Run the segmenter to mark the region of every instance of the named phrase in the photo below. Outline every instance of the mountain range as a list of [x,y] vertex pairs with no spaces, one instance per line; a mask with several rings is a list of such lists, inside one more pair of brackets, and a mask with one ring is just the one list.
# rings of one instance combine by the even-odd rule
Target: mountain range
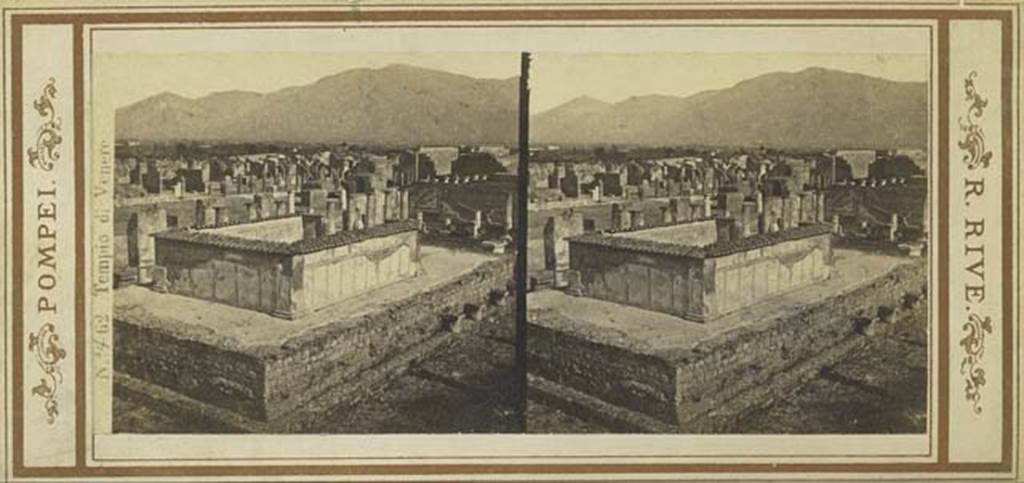
[[392,144],[514,144],[517,136],[518,79],[481,79],[435,70],[403,65],[393,65],[377,69],[353,69],[323,78],[309,85],[290,87],[266,94],[240,91],[221,92],[194,99],[170,93],[162,93],[118,109],[114,115],[117,139],[152,141],[190,140],[268,142],[346,142]]
[[771,73],[752,78],[725,89],[703,92],[686,97],[659,95],[635,96],[617,103],[608,103],[587,97],[581,97],[533,116],[530,141],[549,143],[589,144],[593,143],[674,145],[685,144],[818,148],[839,147],[883,148],[904,147],[925,148],[927,141],[927,85],[922,82],[899,82],[823,68],[810,68],[794,73]]
[[[346,142],[413,145],[515,143],[517,134],[518,79],[482,79],[400,64],[377,69],[352,69],[305,85],[263,94],[239,91],[222,92],[191,99],[166,92],[117,110],[116,129],[118,139],[154,141],[188,140],[320,142]],[[643,95],[612,103],[582,96],[531,117],[531,142],[561,144],[713,145],[813,148],[924,148],[927,143],[927,83],[900,82],[823,68],[811,68],[793,73],[770,73],[746,80],[731,87],[687,96]]]

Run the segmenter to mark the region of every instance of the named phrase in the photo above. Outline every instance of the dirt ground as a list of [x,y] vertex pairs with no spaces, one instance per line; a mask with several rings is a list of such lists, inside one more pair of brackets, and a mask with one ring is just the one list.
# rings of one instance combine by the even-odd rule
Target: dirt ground
[[[320,433],[450,433],[519,432],[522,422],[515,409],[520,398],[514,385],[514,332],[512,319],[510,315],[504,318],[484,320],[459,333],[445,334],[448,340],[422,362],[407,367],[382,390],[352,407],[339,407],[313,431]],[[161,412],[132,400],[114,397],[114,432],[143,433],[208,433],[208,428],[198,427],[183,416]]]
[[925,433],[927,418],[927,343],[926,318],[923,313],[915,320],[903,320],[893,334],[874,336],[865,351],[852,354],[834,365],[822,367],[815,379],[796,388],[784,399],[778,400],[766,407],[752,411],[735,423],[735,433],[781,433],[798,434],[829,433],[838,434]]

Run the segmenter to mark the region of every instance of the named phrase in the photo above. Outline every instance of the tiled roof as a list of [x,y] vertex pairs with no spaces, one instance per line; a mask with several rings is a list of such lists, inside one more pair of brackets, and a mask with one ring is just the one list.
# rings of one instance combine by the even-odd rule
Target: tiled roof
[[656,228],[663,228],[672,226],[683,225],[705,221],[714,220],[717,218],[711,217],[705,217],[701,216],[696,218],[665,223],[666,222],[654,221],[646,224],[642,227],[632,227],[632,226],[619,229],[611,229],[603,231],[606,233],[625,233],[639,231]]
[[576,243],[620,249],[646,253],[686,257],[696,257],[695,253],[699,251],[700,247],[691,246],[634,238],[610,236],[598,233],[586,233],[569,239],[570,243]]
[[419,229],[416,220],[403,220],[383,224],[360,230],[348,231],[340,231],[333,234],[312,239],[304,239],[289,243],[246,238],[209,232],[201,229],[176,229],[154,234],[155,238],[202,244],[216,247],[278,255],[294,255],[305,254],[347,245],[370,239]]
[[193,229],[174,229],[155,234],[154,238],[199,244],[222,248],[280,255],[290,255],[291,251],[288,243],[253,239],[233,236]]
[[294,242],[290,246],[293,254],[304,254],[351,244],[370,239],[405,232],[417,230],[419,226],[417,220],[401,220],[387,223],[360,230],[346,231],[339,231],[331,235],[323,236],[311,239],[305,239]]
[[591,245],[655,254],[695,258],[712,258],[724,256],[749,250],[761,248],[783,242],[806,238],[830,233],[831,229],[828,225],[818,224],[809,224],[776,232],[761,234],[735,240],[720,242],[704,246],[692,246],[632,238],[611,236],[599,233],[586,233],[569,239],[570,242]]
[[719,257],[749,250],[756,249],[776,244],[781,242],[790,241],[831,233],[831,226],[823,224],[805,224],[794,228],[752,236],[735,240],[720,242],[704,247],[704,257]]

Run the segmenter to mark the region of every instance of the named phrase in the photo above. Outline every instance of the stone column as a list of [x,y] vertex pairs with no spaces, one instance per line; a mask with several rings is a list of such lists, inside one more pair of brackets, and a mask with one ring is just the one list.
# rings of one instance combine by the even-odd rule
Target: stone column
[[255,202],[246,202],[245,204],[247,212],[247,217],[248,221],[257,221],[259,218],[257,206]]
[[202,227],[207,224],[206,219],[206,204],[205,200],[199,199],[195,201],[193,225],[196,227]]
[[672,223],[682,221],[681,218],[680,202],[679,198],[673,197],[669,199],[668,211],[669,209],[669,215]]
[[369,192],[367,198],[365,227],[368,228],[377,225],[376,215],[378,206],[377,190]]
[[418,223],[418,229],[422,231],[423,230],[425,226],[424,219],[424,215],[422,211],[418,211],[416,215],[417,225]]
[[754,235],[759,232],[759,216],[757,212],[757,207],[755,202],[743,202],[742,217],[741,215],[742,225],[741,236],[746,237]]
[[628,210],[621,210],[621,225],[614,228],[620,230],[626,230],[630,229],[633,225],[632,220],[632,212]]
[[324,235],[324,218],[322,215],[314,214],[306,214],[302,216],[303,228],[303,239],[306,240],[313,239]]
[[350,204],[345,212],[346,217],[345,222],[345,229],[348,231],[354,230],[356,226],[360,216],[357,208],[351,204]]
[[631,222],[630,227],[633,229],[641,229],[646,226],[644,210],[640,209],[635,209],[629,211]]
[[264,194],[255,194],[253,199],[256,207],[256,219],[261,220],[269,216],[268,210],[265,207],[266,200]]
[[128,237],[129,247],[129,261],[137,261],[137,279],[139,284],[148,284],[152,282],[152,270],[156,261],[155,241],[152,235],[167,230],[166,211],[162,208],[145,210],[132,214],[129,223]]
[[383,217],[385,222],[395,221],[397,212],[395,200],[396,201],[397,192],[391,189],[389,189],[384,191],[384,210]]
[[327,199],[326,210],[324,222],[324,235],[330,235],[336,233],[337,200],[333,199]]
[[288,191],[286,197],[287,195],[286,204],[286,212],[289,216],[295,214],[296,210],[296,196],[294,191]]
[[223,206],[215,206],[214,209],[214,225],[221,225],[229,223],[227,208]]
[[613,230],[619,230],[623,228],[623,211],[622,206],[618,203],[612,203],[611,208],[611,225]]
[[896,242],[897,238],[899,223],[899,217],[897,213],[892,213],[890,218],[889,235],[889,242]]
[[386,192],[382,190],[376,190],[373,194],[375,201],[375,209],[372,213],[372,215],[375,219],[373,224],[374,226],[384,224],[386,220],[386,207],[387,201],[386,196]]
[[343,185],[337,189],[339,204],[339,209],[343,212],[347,211],[350,203],[347,189]]
[[409,194],[409,190],[400,190],[400,219],[405,220],[410,218]]
[[515,204],[515,196],[510,193],[506,195],[505,210],[505,224],[506,230],[511,231],[514,227],[514,215],[516,207]]
[[482,236],[483,222],[482,210],[475,210],[474,215],[473,230],[472,234],[473,238],[479,238]]
[[713,214],[712,213],[712,201],[710,195],[706,195],[703,200],[703,218],[711,218]]
[[815,207],[817,212],[815,219],[819,224],[825,222],[825,193],[820,191],[816,193]]

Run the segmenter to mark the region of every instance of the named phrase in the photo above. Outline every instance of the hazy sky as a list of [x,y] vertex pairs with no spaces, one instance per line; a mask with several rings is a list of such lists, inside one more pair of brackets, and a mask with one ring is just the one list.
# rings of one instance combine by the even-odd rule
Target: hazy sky
[[97,78],[116,94],[115,105],[126,105],[166,90],[192,98],[227,89],[268,92],[286,87],[309,84],[322,77],[357,67],[375,68],[398,62],[484,78],[507,78],[519,75],[519,51],[528,50],[535,54],[531,72],[532,110],[537,113],[583,94],[612,102],[643,94],[689,95],[703,90],[725,88],[743,80],[769,72],[796,71],[813,66],[831,68],[897,80],[925,81],[929,78],[929,30],[917,27],[701,27],[623,28],[466,28],[270,30],[99,31],[94,34],[95,69],[103,69]]

